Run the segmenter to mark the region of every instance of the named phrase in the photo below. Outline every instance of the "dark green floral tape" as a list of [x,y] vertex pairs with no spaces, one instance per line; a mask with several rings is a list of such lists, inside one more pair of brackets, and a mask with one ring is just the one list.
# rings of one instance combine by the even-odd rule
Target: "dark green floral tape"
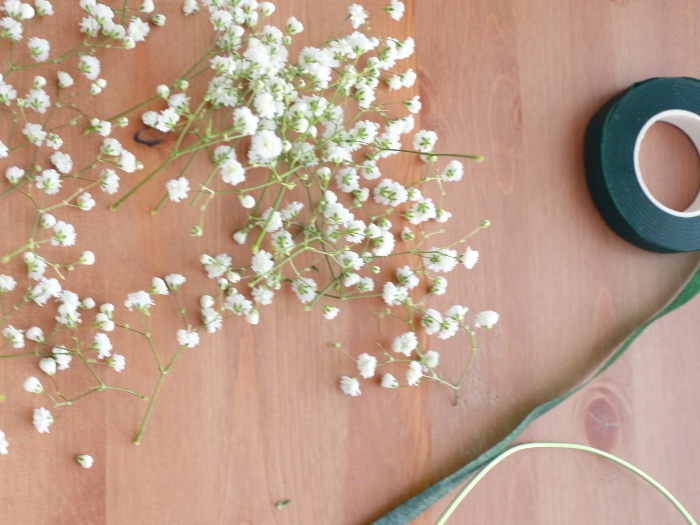
[[[588,183],[596,205],[611,228],[625,239],[644,249],[660,252],[680,252],[700,250],[700,197],[684,212],[679,213],[663,208],[644,188],[635,161],[641,139],[648,128],[656,119],[678,125],[700,147],[700,84],[698,80],[687,78],[657,78],[636,84],[610,101],[593,117],[586,134],[585,157]],[[700,266],[691,278],[666,307],[632,333],[595,374],[586,382],[565,394],[533,409],[522,422],[500,442],[460,469],[404,503],[376,521],[371,525],[406,525],[443,497],[467,481],[473,473],[506,450],[530,423],[558,405],[583,388],[609,368],[644,330],[655,321],[686,303],[700,292]]]
[[588,127],[585,140],[585,163],[588,185],[594,201],[605,221],[621,237],[642,248],[657,252],[683,252],[700,250],[700,199],[696,199],[689,209],[680,213],[665,207],[656,201],[646,188],[636,165],[639,145],[648,127],[657,120],[674,124],[685,132],[698,147],[700,143],[700,81],[690,78],[655,78],[635,84],[608,102],[593,118]]

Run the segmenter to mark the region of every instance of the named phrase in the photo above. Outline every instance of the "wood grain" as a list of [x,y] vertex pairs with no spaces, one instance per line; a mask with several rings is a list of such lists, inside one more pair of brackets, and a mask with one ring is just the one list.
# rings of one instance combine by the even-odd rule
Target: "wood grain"
[[[21,391],[21,379],[37,372],[34,361],[0,362],[0,388],[8,397],[0,406],[0,427],[11,438],[10,455],[0,457],[0,524],[111,525],[158,525],[367,524],[466,463],[508,433],[530,409],[577,384],[611,349],[673,294],[699,260],[696,254],[660,255],[639,250],[616,236],[599,217],[586,188],[582,159],[583,134],[589,119],[607,99],[636,81],[655,76],[700,76],[700,8],[695,1],[440,0],[433,2],[408,1],[406,17],[397,24],[381,13],[371,22],[376,33],[416,38],[417,52],[406,65],[419,71],[419,83],[408,94],[420,94],[424,109],[417,127],[439,132],[438,150],[483,154],[486,162],[468,165],[465,180],[445,203],[464,230],[487,217],[493,225],[472,242],[482,258],[473,271],[449,275],[451,293],[433,301],[439,310],[459,301],[474,310],[495,309],[502,318],[478,355],[459,406],[452,406],[449,393],[435,384],[389,391],[365,382],[362,396],[353,400],[338,391],[337,378],[353,370],[353,363],[330,346],[337,340],[354,355],[389,341],[402,328],[374,317],[381,304],[351,304],[330,324],[315,312],[302,312],[291,292],[281,293],[274,306],[264,307],[259,327],[238,320],[184,356],[169,375],[145,439],[138,448],[131,443],[146,404],[117,392],[92,396],[70,408],[46,435],[31,428],[31,409],[43,402]],[[585,390],[532,425],[519,441],[569,441],[597,446],[637,465],[666,486],[696,518],[700,515],[700,458],[696,351],[700,337],[698,300],[653,325],[611,370]],[[98,264],[75,272],[69,289],[120,305],[126,293],[148,287],[152,276],[176,272],[188,275],[182,298],[195,314],[197,294],[207,283],[197,260],[200,253],[230,253],[244,261],[230,237],[245,215],[234,200],[214,199],[202,239],[186,236],[199,214],[185,205],[166,205],[157,216],[148,214],[164,193],[162,184],[177,173],[173,168],[112,213],[103,194],[88,219],[77,210],[65,212],[78,231],[79,244],[96,252]],[[682,523],[672,507],[649,486],[613,465],[575,451],[523,451],[494,470],[457,510],[452,523]],[[200,56],[208,42],[205,16],[183,20],[179,1],[156,2],[169,21],[129,54],[116,54],[103,74],[109,88],[94,103],[94,113],[105,116],[152,96],[155,85],[170,82]],[[683,208],[698,189],[698,158],[678,131],[655,124],[642,149],[642,165],[652,191],[671,206]],[[281,25],[292,13],[305,24],[304,43],[320,43],[345,15],[348,1],[297,0],[281,3],[271,21]],[[126,372],[107,376],[122,386],[148,394],[158,378],[157,368],[142,341],[124,334],[114,337],[115,347],[128,358]],[[0,251],[5,254],[27,236],[19,199],[0,199]],[[154,311],[156,345],[174,352],[177,308],[160,297]],[[140,127],[134,120],[115,135],[152,170],[168,155],[168,148],[137,145],[131,138]],[[465,362],[465,342],[456,340],[434,342],[449,367]],[[52,19],[52,34],[75,39],[74,13]],[[432,524],[449,501],[444,499],[415,523]],[[83,471],[71,458],[78,453],[93,454],[94,468]],[[17,322],[25,327],[45,313],[36,306]],[[396,176],[416,166],[404,160],[394,166]],[[137,318],[121,307],[119,314],[134,324]],[[273,505],[284,498],[294,500],[280,511]],[[365,4],[372,12],[385,4],[374,0]],[[140,180],[138,173],[125,179],[124,188]],[[75,391],[89,380],[77,377]]]

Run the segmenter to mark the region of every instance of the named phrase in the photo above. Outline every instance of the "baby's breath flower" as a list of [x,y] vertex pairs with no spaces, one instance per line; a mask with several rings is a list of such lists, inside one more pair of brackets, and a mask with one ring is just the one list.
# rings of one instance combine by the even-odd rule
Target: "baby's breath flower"
[[8,454],[8,450],[9,442],[7,441],[5,433],[2,431],[0,431],[0,455],[4,455]]
[[101,173],[99,183],[102,190],[111,195],[118,191],[120,178],[114,170],[108,169],[104,169]]
[[95,256],[93,252],[89,251],[84,251],[80,256],[78,260],[78,264],[89,265],[93,265],[95,261]]
[[89,455],[83,454],[76,456],[76,460],[83,468],[90,469],[94,462],[93,458]]
[[43,393],[44,391],[43,387],[40,381],[35,377],[29,377],[24,381],[23,386],[24,390],[30,393],[34,393],[39,394]]
[[177,179],[172,179],[166,183],[166,189],[168,193],[169,199],[173,202],[179,202],[183,199],[186,199],[190,190],[189,180],[183,176],[182,176]]
[[35,0],[36,14],[40,16],[50,16],[54,14],[52,4],[47,0]]
[[139,310],[144,312],[152,306],[154,302],[148,293],[144,291],[138,291],[133,293],[129,293],[125,302],[125,306],[131,311],[133,306]]
[[170,289],[174,291],[178,290],[183,283],[186,282],[186,278],[179,274],[171,274],[165,277],[165,281]]
[[115,326],[114,322],[109,318],[107,314],[101,312],[96,315],[93,325],[105,331],[113,331]]
[[18,184],[20,180],[24,177],[25,171],[16,166],[11,166],[6,169],[5,175],[7,179],[13,186]]
[[17,283],[14,278],[8,275],[0,275],[0,293],[6,293],[12,291],[15,287]]
[[411,99],[403,102],[403,104],[409,112],[414,114],[420,111],[422,106],[420,102],[420,96],[416,96]]
[[154,277],[150,288],[150,293],[155,294],[168,295],[168,288],[162,278]]
[[100,61],[96,57],[89,55],[84,55],[80,57],[79,70],[84,74],[86,78],[93,81],[97,79],[99,75],[100,71]]
[[62,71],[57,71],[58,84],[59,88],[64,89],[71,87],[74,83],[73,79],[69,73]]
[[33,37],[28,41],[28,45],[30,52],[31,57],[38,62],[42,62],[48,59],[50,49],[50,45],[48,41],[44,39]]
[[479,260],[479,252],[470,248],[472,247],[467,247],[463,255],[459,256],[459,262],[461,262],[467,269],[471,270]]
[[302,24],[295,17],[291,17],[287,20],[285,31],[290,35],[294,35],[302,32],[304,28]]
[[292,289],[296,294],[299,300],[303,303],[307,303],[315,298],[316,294],[317,287],[316,283],[313,279],[309,278],[300,278],[292,283]]
[[327,320],[331,320],[338,316],[339,310],[337,307],[330,306],[328,305],[324,305],[323,308],[323,312],[324,316]]
[[482,327],[486,328],[490,330],[499,320],[499,313],[492,311],[485,311],[478,313],[475,317],[474,323],[475,327]]
[[420,362],[414,361],[408,364],[408,369],[406,375],[407,382],[409,386],[414,386],[418,384],[422,375],[422,367]]
[[26,338],[32,341],[39,343],[44,343],[44,335],[42,329],[36,326],[33,326],[27,330],[26,335],[25,333]]
[[354,396],[358,396],[361,394],[359,382],[357,379],[346,376],[342,376],[340,383],[340,387],[342,392],[348,395]]
[[35,427],[39,433],[49,433],[49,427],[54,423],[54,419],[50,412],[42,407],[34,409],[33,418],[33,423]]
[[353,29],[358,29],[367,19],[369,15],[361,5],[357,4],[353,4],[348,8],[349,16]]
[[122,372],[125,368],[125,357],[121,355],[117,354],[113,354],[107,362],[107,365],[114,369],[117,372]]
[[356,364],[361,376],[364,378],[370,378],[374,376],[377,365],[377,358],[366,353],[362,353],[364,354],[359,355]]
[[99,353],[98,354],[97,358],[100,359],[111,356],[111,351],[113,347],[109,338],[106,334],[99,332],[95,334],[91,349]]
[[15,328],[11,325],[9,325],[2,330],[2,334],[14,348],[19,349],[24,347],[25,345],[23,330],[19,330]]
[[198,333],[188,328],[187,330],[183,329],[178,330],[176,334],[177,340],[180,345],[188,348],[192,348],[196,346],[200,343],[200,338]]
[[41,145],[46,138],[47,132],[43,130],[41,124],[26,123],[22,131],[27,138],[27,140],[37,146],[41,146]]
[[128,27],[128,36],[132,38],[136,42],[144,41],[146,37],[150,31],[150,26],[139,18],[134,18],[130,23]]
[[76,199],[77,205],[80,209],[84,211],[88,211],[95,207],[96,202],[88,192],[84,192]]
[[441,314],[437,311],[433,309],[427,309],[424,313],[421,320],[421,325],[425,327],[427,335],[432,335],[440,331],[440,327],[443,322],[443,318]]
[[404,334],[395,338],[392,344],[392,350],[397,353],[401,353],[408,357],[418,346],[418,342],[415,332],[408,332]]
[[39,360],[39,368],[45,373],[50,376],[55,376],[57,368],[56,362],[53,358],[49,357],[45,357]]
[[76,236],[75,230],[73,226],[63,221],[58,221],[53,227],[54,232],[50,242],[54,246],[71,246],[75,244]]
[[385,388],[398,388],[399,384],[395,377],[391,374],[387,373],[382,376],[381,382],[381,386]]
[[185,15],[189,15],[199,11],[200,9],[199,5],[197,4],[196,0],[185,0],[183,6],[183,11]]

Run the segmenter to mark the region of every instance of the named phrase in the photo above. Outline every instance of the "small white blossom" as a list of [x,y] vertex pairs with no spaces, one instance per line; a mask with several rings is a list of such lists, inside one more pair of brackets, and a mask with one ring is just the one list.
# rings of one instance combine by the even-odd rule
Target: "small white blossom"
[[366,353],[362,353],[358,358],[356,362],[360,375],[364,378],[371,378],[374,376],[377,365],[377,358]]
[[90,469],[94,462],[93,458],[89,455],[83,454],[76,456],[76,460],[83,468]]
[[8,449],[9,443],[6,438],[6,436],[4,432],[0,430],[0,455],[4,455],[8,454]]
[[26,335],[25,333],[26,338],[32,341],[39,343],[44,343],[44,335],[42,329],[36,326],[33,326],[27,330]]
[[355,29],[359,28],[367,19],[369,15],[361,5],[357,4],[353,4],[348,7],[349,16],[352,26]]
[[28,45],[30,52],[31,57],[38,62],[42,62],[48,59],[50,49],[50,45],[48,41],[44,39],[33,37],[28,41]]
[[316,295],[317,286],[315,280],[308,278],[301,278],[292,282],[292,289],[296,294],[298,298],[302,303],[306,303],[314,299]]
[[395,338],[392,344],[392,349],[394,352],[403,354],[408,357],[418,346],[418,341],[415,332],[407,332],[402,335]]
[[186,282],[186,278],[179,274],[171,274],[165,277],[165,281],[170,289],[174,291],[178,290],[183,283]]
[[41,174],[35,177],[36,187],[40,189],[43,189],[46,194],[50,195],[57,194],[62,184],[60,175],[55,169],[51,169],[41,171]]
[[54,419],[50,412],[42,407],[34,409],[33,418],[33,423],[35,427],[39,433],[49,433],[49,427],[54,423]]
[[324,317],[328,320],[331,320],[338,316],[339,310],[337,307],[330,306],[328,305],[324,305],[323,308],[323,313]]
[[382,376],[381,382],[381,386],[385,388],[396,388],[400,387],[398,382],[392,374],[388,373],[387,373]]
[[78,208],[84,211],[88,211],[92,209],[96,204],[96,202],[89,193],[85,192],[80,194],[76,201]]
[[357,379],[346,376],[342,376],[340,383],[340,387],[342,392],[348,395],[354,396],[358,396],[361,394],[359,382]]
[[433,309],[427,309],[424,313],[421,320],[421,325],[425,327],[427,335],[432,335],[439,332],[443,319],[442,315],[437,311]]
[[4,275],[0,274],[0,293],[6,293],[11,291],[15,288],[17,283],[14,278],[8,275]]
[[96,315],[93,325],[105,331],[113,331],[115,326],[114,322],[111,320],[107,314],[101,312]]
[[499,321],[499,313],[492,311],[485,311],[478,313],[475,317],[474,323],[475,327],[482,327],[490,329]]
[[178,343],[182,346],[184,346],[188,348],[192,348],[198,345],[200,341],[200,338],[198,333],[190,329],[179,329],[176,334]]
[[154,302],[148,293],[144,291],[139,291],[127,294],[127,299],[124,304],[131,311],[133,306],[139,310],[145,310],[149,308],[154,304]]
[[107,365],[114,369],[117,372],[122,372],[125,368],[125,357],[121,355],[117,354],[113,354],[107,362]]
[[440,272],[450,272],[456,265],[458,261],[457,258],[457,253],[455,250],[447,249],[433,248],[422,255],[425,267],[430,270]]
[[190,187],[188,179],[182,176],[177,179],[172,179],[166,183],[166,187],[169,197],[172,202],[180,202],[180,200],[188,198],[188,192],[190,191]]
[[2,330],[2,334],[14,348],[19,349],[24,347],[25,345],[23,330],[19,330],[15,328],[11,325],[9,325]]
[[27,138],[28,142],[35,144],[36,146],[40,146],[46,138],[47,134],[43,129],[40,124],[27,123],[24,127],[22,131]]
[[39,368],[45,373],[50,376],[55,376],[57,368],[56,362],[53,358],[49,357],[45,357],[39,360]]
[[83,55],[80,59],[79,65],[79,69],[88,79],[93,81],[97,79],[100,73],[101,65],[100,67],[100,62],[96,57],[89,55]]
[[43,387],[40,381],[35,377],[29,377],[24,381],[23,386],[24,390],[30,393],[34,393],[39,394],[43,393],[44,391]]
[[57,221],[53,228],[54,232],[50,242],[54,246],[71,246],[75,244],[76,238],[76,233],[74,227],[70,224],[66,223],[63,221]]
[[290,17],[286,24],[286,31],[288,35],[294,35],[302,32],[304,28],[302,24],[294,17]]
[[466,251],[459,258],[459,262],[462,262],[467,269],[471,270],[479,260],[479,252],[470,248],[472,247],[467,247]]
[[426,351],[423,357],[423,361],[425,365],[428,369],[432,369],[437,367],[439,363],[439,353],[432,350]]
[[94,340],[92,344],[91,349],[99,353],[98,354],[97,358],[100,359],[111,356],[111,351],[113,347],[109,338],[106,334],[102,333],[98,333],[94,335]]
[[414,386],[418,384],[422,375],[422,368],[421,363],[414,361],[408,364],[409,366],[406,375],[407,382],[409,386]]

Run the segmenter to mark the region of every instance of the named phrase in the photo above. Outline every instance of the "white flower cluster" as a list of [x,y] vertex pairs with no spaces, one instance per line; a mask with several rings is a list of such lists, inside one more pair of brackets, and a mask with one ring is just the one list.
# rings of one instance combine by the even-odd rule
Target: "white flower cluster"
[[[232,234],[236,244],[251,243],[251,258],[221,254],[214,257],[204,254],[200,259],[209,278],[215,280],[223,299],[202,296],[201,327],[212,333],[219,329],[225,309],[257,325],[260,307],[271,303],[276,293],[287,282],[306,311],[319,303],[323,316],[331,321],[341,313],[331,300],[380,295],[389,307],[407,305],[411,316],[417,316],[426,332],[447,340],[461,328],[472,333],[459,306],[443,314],[411,299],[424,280],[431,295],[445,295],[449,281],[438,273],[448,273],[461,264],[471,270],[478,259],[478,252],[468,247],[461,255],[452,246],[421,249],[431,225],[448,222],[452,214],[443,208],[445,183],[461,181],[465,172],[461,160],[450,160],[440,170],[437,160],[446,154],[434,152],[439,137],[433,130],[414,130],[416,113],[421,110],[420,96],[406,97],[401,106],[403,113],[389,117],[389,106],[380,99],[386,93],[415,85],[417,72],[399,65],[415,51],[415,41],[367,35],[369,13],[358,3],[347,8],[351,34],[332,39],[320,47],[303,46],[295,62],[288,52],[294,36],[303,31],[303,25],[292,16],[282,28],[260,22],[274,11],[274,4],[252,0],[186,0],[182,10],[187,15],[206,10],[215,34],[211,54],[204,56],[212,73],[201,90],[207,93],[200,101],[193,100],[191,85],[198,80],[195,74],[155,89],[167,107],[145,111],[140,117],[146,126],[178,135],[168,163],[184,155],[192,159],[207,146],[213,166],[205,180],[193,181],[187,169],[166,183],[166,197],[175,204],[189,199],[193,188],[197,188],[191,204],[205,196],[199,225],[192,229],[193,236],[203,235],[203,216],[211,199],[219,194],[234,193],[249,214],[246,222]],[[422,161],[426,174],[417,181],[394,180],[384,160],[406,151]],[[374,283],[382,260],[398,253],[415,255],[421,263],[399,269],[396,282]],[[186,325],[176,334],[180,345],[189,348],[199,344],[199,333]],[[297,265],[297,257],[309,251],[322,256],[326,267]],[[399,20],[406,9],[402,2],[393,0],[383,10],[394,19]],[[422,368],[410,363],[408,385],[419,383]],[[437,353],[421,353],[418,362],[423,368],[437,361]],[[352,378],[344,378],[340,387],[348,394],[359,395]],[[371,378],[372,359],[362,357],[361,376]],[[479,318],[473,325],[491,328],[496,322]],[[227,117],[215,119],[215,112],[228,107]],[[270,195],[274,205],[262,205]]]

